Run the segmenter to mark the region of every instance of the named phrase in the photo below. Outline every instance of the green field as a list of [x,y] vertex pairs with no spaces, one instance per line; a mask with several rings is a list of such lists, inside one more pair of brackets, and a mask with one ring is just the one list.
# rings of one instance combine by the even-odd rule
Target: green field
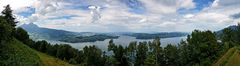
[[215,64],[212,65],[214,66],[240,66],[240,50],[239,49],[240,47],[234,47],[228,50]]
[[40,58],[42,62],[45,66],[72,66],[74,65],[68,64],[68,63],[53,57],[40,52],[37,52],[37,53]]
[[71,66],[71,65],[63,61],[57,59],[53,57],[47,55],[43,53],[37,51],[31,48],[19,41],[15,39],[13,39],[13,40],[6,43],[5,44],[7,45],[2,48],[1,49],[3,55],[0,56],[0,66]]

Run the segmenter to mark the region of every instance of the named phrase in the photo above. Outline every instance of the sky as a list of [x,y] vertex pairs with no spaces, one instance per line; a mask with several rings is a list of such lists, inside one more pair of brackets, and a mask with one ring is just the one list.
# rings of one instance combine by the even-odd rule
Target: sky
[[172,32],[176,31],[181,32],[190,32],[196,29],[203,30],[209,30],[216,31],[224,28],[231,25],[236,25],[240,20],[240,0],[0,0],[0,10],[3,10],[4,5],[10,4],[10,5],[14,11],[14,14],[18,22],[19,20],[18,26],[24,24],[32,23],[36,24],[41,27],[65,30],[77,32]]

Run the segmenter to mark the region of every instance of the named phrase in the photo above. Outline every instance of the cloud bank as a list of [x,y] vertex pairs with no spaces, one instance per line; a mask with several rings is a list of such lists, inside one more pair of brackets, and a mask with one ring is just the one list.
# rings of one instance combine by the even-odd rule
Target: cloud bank
[[230,25],[236,24],[240,21],[239,17],[240,9],[240,0],[17,0],[18,2],[11,0],[0,0],[0,10],[3,10],[2,6],[5,6],[6,4],[10,4],[14,10],[14,13],[19,21],[20,21],[19,25],[26,23],[34,22],[36,24],[42,27],[58,29],[73,31],[78,32],[169,32],[176,31],[189,32],[195,29],[205,30],[209,29],[210,30],[219,30],[226,27]]

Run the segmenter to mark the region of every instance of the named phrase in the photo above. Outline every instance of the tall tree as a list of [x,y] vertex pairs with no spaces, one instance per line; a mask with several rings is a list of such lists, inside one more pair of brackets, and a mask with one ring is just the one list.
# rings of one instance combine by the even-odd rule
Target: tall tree
[[159,66],[159,64],[156,64],[157,60],[156,62],[156,58],[154,54],[149,54],[145,60],[144,62],[144,66]]
[[8,25],[6,20],[1,16],[0,17],[0,41],[2,45],[3,40],[5,40],[9,39],[11,34],[10,34],[12,31],[12,29],[10,25]]
[[112,38],[109,42],[108,49],[108,51],[115,50],[116,50],[116,47],[114,43],[113,44],[113,40]]
[[11,5],[7,5],[6,7],[5,5],[5,8],[2,12],[3,16],[9,24],[13,27],[15,27],[17,22],[16,23],[15,18],[12,13],[13,11],[10,6]]
[[23,29],[19,27],[20,28],[17,28],[15,32],[14,37],[21,41],[25,44],[29,43],[28,40],[29,40],[29,36],[27,32]]
[[190,57],[190,53],[193,53],[191,52],[190,52],[189,48],[192,48],[188,46],[190,45],[185,41],[181,40],[181,43],[180,41],[178,48],[179,46],[179,52],[180,50],[179,55],[180,56],[179,59],[180,61],[179,62],[180,66],[190,66],[185,64],[190,64],[187,62],[190,62],[190,58],[188,57]]
[[240,44],[240,23],[238,23],[237,28],[237,30],[235,34],[237,35],[235,36],[236,38],[235,37],[236,41],[234,41],[238,44]]
[[148,48],[146,44],[145,43],[147,42],[139,42],[139,45],[137,47],[137,52],[136,57],[137,55],[136,60],[136,64],[134,65],[139,66],[143,66],[144,64],[145,59],[147,58],[147,54]]
[[158,61],[154,64],[159,65],[160,62],[161,64],[166,63],[162,61],[164,60],[163,57],[162,47],[159,45],[161,45],[160,38],[158,37],[156,37],[153,41],[152,43],[154,48],[153,47],[153,52],[155,55],[155,60]]
[[178,61],[177,57],[178,59],[179,55],[178,57],[178,51],[177,47],[170,44],[168,44],[164,49],[164,58],[166,59],[164,59],[166,63],[166,66],[179,66]]
[[108,51],[113,51],[114,55],[113,56],[117,61],[118,62],[117,66],[129,66],[129,64],[127,60],[126,53],[126,49],[122,46],[121,45],[117,46],[113,43],[113,40],[110,40],[109,43],[108,47]]
[[229,46],[229,48],[234,46],[235,43],[237,38],[235,38],[236,36],[236,32],[235,34],[233,30],[229,28],[225,28],[223,31],[223,33],[221,39],[224,44]]
[[94,46],[88,46],[90,47],[86,46],[84,47],[83,50],[85,59],[85,63],[87,63],[84,65],[89,66],[103,66],[102,63],[101,59],[102,61],[102,51],[100,49],[93,45]]
[[6,39],[4,40],[9,39],[11,38],[14,31],[14,29],[16,25],[14,24],[16,24],[15,19],[12,14],[12,11],[10,5],[5,6],[5,9],[1,12],[2,14],[0,17],[0,28],[1,32],[0,30],[1,34],[1,37],[0,35],[1,39]]
[[[190,62],[188,63],[197,63],[202,62],[199,64],[205,65],[209,65],[215,58],[216,60],[217,55],[219,50],[217,40],[215,36],[215,34],[210,31],[202,31],[196,30],[192,32],[191,36],[188,36],[187,41],[189,43],[189,47],[192,47],[188,49],[191,50],[189,51],[193,53],[191,53],[189,58],[191,58]],[[207,61],[209,62],[206,62]]]
[[114,56],[119,63],[118,66],[129,66],[126,55],[126,51],[124,47],[120,45],[118,46],[116,51],[112,51],[114,52]]
[[134,64],[135,62],[136,54],[137,42],[135,40],[134,42],[130,42],[129,46],[127,48],[127,53],[129,58],[128,58],[130,63]]

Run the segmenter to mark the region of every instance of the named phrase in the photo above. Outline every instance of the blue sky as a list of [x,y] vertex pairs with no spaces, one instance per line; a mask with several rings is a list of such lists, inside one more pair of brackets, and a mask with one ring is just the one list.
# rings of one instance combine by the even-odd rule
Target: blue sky
[[27,7],[26,6],[27,11],[25,11],[17,13],[19,15],[27,18],[28,17],[35,13],[35,8]]
[[[239,0],[19,0],[17,2],[13,0],[0,0],[0,6],[2,7],[7,4],[10,4],[14,10],[14,13],[19,21],[20,21],[19,25],[30,23],[34,23],[42,27],[66,30],[78,32],[172,32],[174,31],[189,32],[195,29],[206,30],[219,30],[228,26],[233,25],[240,21],[239,17],[240,9]],[[4,8],[0,8],[1,11]]]
[[[191,13],[195,13],[199,12],[203,9],[207,7],[211,6],[211,4],[215,1],[213,0],[193,0],[193,3],[195,3],[195,7],[190,9],[182,8],[178,8],[178,11],[177,12],[181,14]],[[143,3],[138,0],[119,0],[122,4],[126,5],[129,9],[129,13],[130,12],[138,14],[144,14],[146,12],[146,8]],[[67,8],[65,9],[74,9],[87,10],[89,11],[90,9],[89,8],[90,6],[94,6],[95,5],[90,3],[83,1],[85,0],[72,0],[68,1],[75,4],[74,5],[70,5],[66,6]],[[28,17],[35,13],[35,8],[30,7],[26,7],[27,10],[19,13],[17,14],[20,15],[24,17]],[[68,19],[74,16],[72,15],[70,16],[61,16],[57,18],[60,19],[66,19],[64,18]],[[102,7],[103,10],[104,6],[101,5],[98,6]],[[54,19],[56,19],[55,17]]]
[[211,6],[214,1],[215,0],[193,0],[193,3],[195,3],[195,8],[189,9],[182,8],[178,9],[178,13],[184,14],[187,13],[196,13],[202,11],[202,9],[206,8],[207,7]]

